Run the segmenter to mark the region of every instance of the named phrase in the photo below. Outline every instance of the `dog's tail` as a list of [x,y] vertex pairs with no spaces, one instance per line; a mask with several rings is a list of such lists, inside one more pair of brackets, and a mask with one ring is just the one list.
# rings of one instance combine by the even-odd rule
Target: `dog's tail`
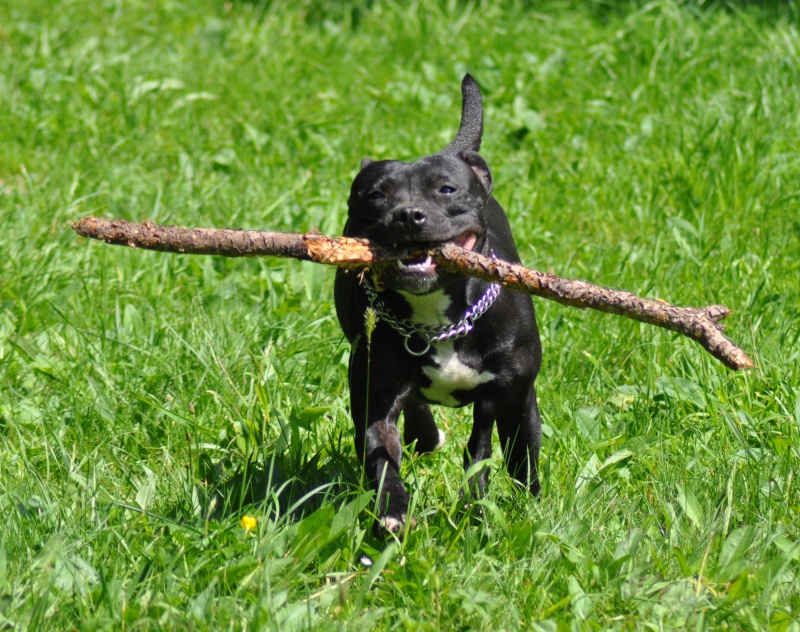
[[483,129],[483,113],[482,96],[479,86],[470,74],[465,74],[462,83],[462,115],[460,127],[455,139],[439,153],[446,154],[456,154],[465,150],[478,151],[481,144]]

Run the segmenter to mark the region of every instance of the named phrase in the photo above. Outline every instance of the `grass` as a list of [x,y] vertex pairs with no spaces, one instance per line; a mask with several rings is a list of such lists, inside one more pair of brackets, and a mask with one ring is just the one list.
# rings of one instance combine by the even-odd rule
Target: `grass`
[[[0,6],[0,512],[0,629],[262,629],[390,627],[396,629],[800,629],[800,153],[800,9],[797,4],[649,3],[371,3],[108,0],[93,2],[32,0]],[[513,492],[496,448],[489,496],[467,516],[455,511],[469,411],[440,409],[450,443],[435,456],[404,461],[420,525],[402,544],[378,542],[369,533],[373,497],[363,486],[352,446],[346,387],[347,349],[334,318],[331,271],[293,261],[215,259],[139,252],[79,240],[65,222],[89,214],[199,226],[341,231],[349,183],[362,157],[411,159],[441,149],[458,127],[460,77],[467,69],[480,81],[486,100],[485,154],[527,265],[685,304],[723,303],[735,309],[728,331],[759,363],[753,372],[731,373],[690,342],[643,325],[536,301],[546,357],[537,385],[546,428],[541,501]]]

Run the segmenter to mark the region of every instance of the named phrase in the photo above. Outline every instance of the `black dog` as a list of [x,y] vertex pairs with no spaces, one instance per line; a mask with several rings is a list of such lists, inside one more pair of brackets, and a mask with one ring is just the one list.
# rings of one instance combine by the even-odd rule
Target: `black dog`
[[[363,276],[340,271],[336,276],[335,299],[338,319],[351,345],[349,381],[356,450],[379,497],[377,529],[403,535],[406,529],[408,496],[399,474],[402,450],[397,420],[404,413],[404,441],[421,453],[434,451],[444,443],[444,436],[435,423],[429,404],[440,404],[453,407],[474,403],[473,426],[464,457],[465,468],[491,456],[493,426],[496,420],[503,451],[510,475],[536,495],[539,491],[537,465],[542,432],[534,385],[541,361],[541,348],[531,297],[480,280],[438,270],[431,257],[418,261],[406,261]],[[450,242],[482,254],[518,263],[519,259],[507,218],[492,195],[492,178],[485,160],[478,155],[483,129],[482,95],[473,77],[465,75],[462,85],[462,122],[456,138],[444,150],[411,164],[393,160],[377,161],[364,160],[351,188],[345,236],[364,237],[386,246],[428,247]],[[365,330],[365,313],[371,304],[379,318],[370,336]],[[480,494],[488,483],[486,470],[472,484]]]

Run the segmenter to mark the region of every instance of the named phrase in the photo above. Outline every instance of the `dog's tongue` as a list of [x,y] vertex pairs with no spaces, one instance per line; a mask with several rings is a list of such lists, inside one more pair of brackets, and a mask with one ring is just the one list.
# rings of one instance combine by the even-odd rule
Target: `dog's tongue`
[[467,250],[472,250],[477,242],[477,234],[471,232],[467,232],[454,239],[454,243],[459,246]]

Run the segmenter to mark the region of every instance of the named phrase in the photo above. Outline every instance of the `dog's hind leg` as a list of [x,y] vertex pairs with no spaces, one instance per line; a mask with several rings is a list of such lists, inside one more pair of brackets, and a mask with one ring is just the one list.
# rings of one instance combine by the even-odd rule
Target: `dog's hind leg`
[[410,446],[416,441],[415,452],[419,454],[431,453],[441,448],[445,441],[445,435],[436,425],[431,409],[427,404],[409,399],[407,400],[403,409],[404,425],[404,444]]
[[[473,464],[491,458],[492,448],[492,435],[495,419],[495,404],[488,400],[480,400],[475,402],[473,412],[473,426],[464,455],[464,470],[468,470]],[[480,473],[469,481],[469,487],[479,497],[484,494],[488,483],[488,468],[484,468]]]
[[497,403],[497,423],[500,440],[509,474],[519,483],[529,489],[533,495],[538,495],[540,488],[538,476],[538,460],[541,443],[541,424],[535,389],[531,388],[526,397]]

